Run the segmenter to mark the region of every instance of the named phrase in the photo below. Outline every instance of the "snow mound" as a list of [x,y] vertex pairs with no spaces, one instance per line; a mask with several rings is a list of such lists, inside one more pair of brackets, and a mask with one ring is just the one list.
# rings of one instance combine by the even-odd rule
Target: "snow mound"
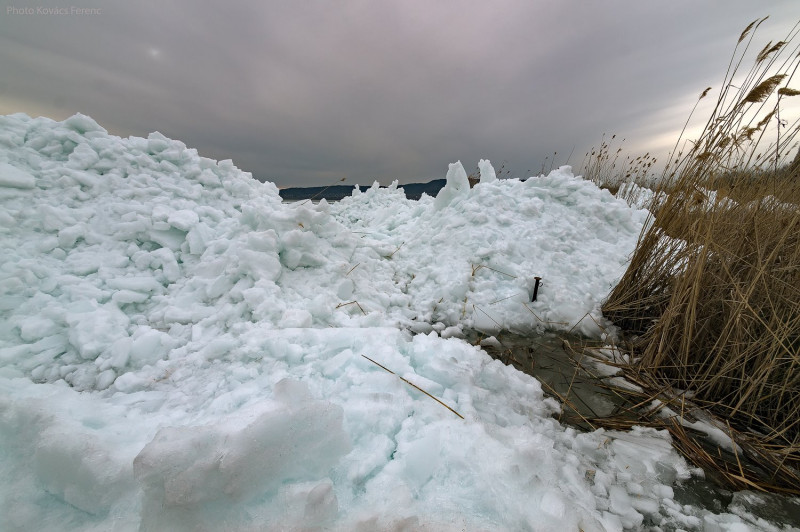
[[[406,200],[399,191],[374,187],[364,193],[357,193],[329,207],[335,218],[361,236],[360,245],[373,248],[391,262],[392,281],[379,284],[382,294],[395,294],[412,313],[400,314],[411,317],[411,329],[421,333],[453,326],[479,330],[491,334],[503,329],[526,333],[546,328],[578,331],[590,335],[599,335],[601,326],[608,326],[601,314],[599,305],[622,276],[648,211],[634,209],[588,182],[574,177],[569,167],[563,167],[548,175],[522,181],[515,179],[481,182],[470,190],[460,163],[450,165],[448,183],[434,200],[424,195],[418,202]],[[357,285],[368,282],[377,289],[380,272],[363,263],[348,276]],[[536,276],[544,278],[535,303],[531,301]],[[389,312],[395,307],[390,295]]]
[[[554,420],[559,405],[543,396],[540,383],[457,338],[465,329],[535,331],[547,327],[599,333],[599,303],[622,273],[646,214],[573,176],[568,167],[526,181],[496,180],[489,161],[481,161],[481,182],[471,190],[461,163],[451,164],[446,186],[437,197],[408,201],[396,185],[359,192],[337,204],[282,203],[274,184],[257,182],[227,161],[214,161],[156,132],[145,138],[111,136],[90,118],[79,114],[62,122],[19,115],[0,117],[0,474],[0,514],[8,530],[572,530],[618,530],[643,526],[724,528],[742,522],[675,503],[671,485],[691,473],[663,433],[647,430],[579,434]],[[534,275],[545,279],[536,302],[530,301]]]

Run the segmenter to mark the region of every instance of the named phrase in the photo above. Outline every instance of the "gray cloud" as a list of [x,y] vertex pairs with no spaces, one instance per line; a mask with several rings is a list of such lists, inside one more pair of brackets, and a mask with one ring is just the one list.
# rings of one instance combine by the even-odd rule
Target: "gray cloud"
[[[239,167],[280,186],[328,183],[345,176],[348,183],[399,180],[405,182],[444,176],[448,163],[460,158],[469,170],[484,156],[507,166],[516,177],[537,170],[557,150],[556,164],[563,164],[573,147],[572,165],[579,164],[585,150],[607,132],[627,137],[629,149],[663,147],[672,132],[679,130],[700,90],[720,81],[739,32],[754,18],[771,15],[760,38],[781,38],[795,20],[793,1],[774,2],[765,8],[747,0],[705,3],[682,0],[658,3],[611,0],[600,2],[362,1],[244,2],[90,0],[80,7],[101,7],[100,16],[23,16],[0,12],[0,112],[45,113],[58,120],[79,111],[90,115],[114,134],[143,136],[155,129],[198,149],[202,155],[219,159],[232,158]],[[44,5],[11,1],[7,6]]]

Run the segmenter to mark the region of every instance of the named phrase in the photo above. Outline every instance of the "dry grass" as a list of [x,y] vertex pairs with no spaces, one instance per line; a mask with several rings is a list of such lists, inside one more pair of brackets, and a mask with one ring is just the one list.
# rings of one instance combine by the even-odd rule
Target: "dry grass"
[[[613,415],[602,417],[581,417],[575,421],[612,430],[626,430],[638,425],[645,425],[669,431],[675,447],[685,458],[704,470],[708,478],[727,489],[770,491],[800,496],[800,472],[792,462],[800,450],[797,446],[765,443],[761,434],[734,428],[729,421],[714,415],[708,416],[709,408],[676,389],[653,372],[643,371],[635,364],[613,363],[622,370],[625,380],[636,387],[621,387],[606,383],[610,393],[617,397],[618,407]],[[710,422],[729,436],[733,451],[724,449],[703,433],[689,426],[699,418],[710,418]],[[606,359],[589,346],[582,353],[607,363]],[[576,408],[565,400],[565,404],[571,411]],[[599,381],[604,378],[595,376]]]
[[453,413],[462,420],[465,418],[462,415],[442,401],[420,387],[414,384],[378,362],[367,356],[362,354],[362,357],[383,369],[389,373],[398,377],[402,381],[424,394],[443,406]]
[[[790,163],[800,122],[784,127],[780,117],[782,99],[797,92],[789,86],[800,62],[796,43],[797,26],[785,40],[763,46],[750,70],[740,76],[739,70],[761,19],[750,26],[739,39],[715,107],[701,135],[686,153],[677,153],[681,138],[661,178],[665,192],[652,207],[654,221],[641,237],[628,270],[603,307],[604,314],[634,338],[632,345],[637,357],[631,368],[655,389],[671,388],[692,391],[694,403],[729,421],[735,432],[748,435],[748,447],[757,449],[768,478],[760,480],[765,487],[779,487],[800,472],[800,172],[797,157]],[[728,477],[744,473],[729,470]],[[747,475],[743,484],[754,482]]]
[[625,154],[623,146],[626,139],[617,140],[616,135],[612,135],[607,141],[604,134],[598,147],[594,147],[586,153],[580,167],[578,174],[593,182],[602,188],[608,189],[612,194],[616,194],[625,183],[634,183],[642,187],[653,187],[658,176],[656,170],[657,159],[649,153],[635,157]]

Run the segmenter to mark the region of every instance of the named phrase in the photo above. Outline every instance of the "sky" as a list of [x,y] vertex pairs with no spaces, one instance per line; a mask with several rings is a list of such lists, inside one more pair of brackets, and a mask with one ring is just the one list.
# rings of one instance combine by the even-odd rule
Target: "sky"
[[800,17],[796,0],[757,2],[750,0],[591,1],[353,0],[238,1],[180,0],[76,0],[69,2],[2,0],[0,14],[0,115],[21,112],[61,120],[79,112],[90,116],[115,136],[146,136],[155,130],[197,149],[202,156],[231,160],[240,168],[281,187],[327,185],[344,178],[345,184],[404,183],[443,178],[450,163],[460,159],[470,173],[481,158],[491,159],[501,177],[524,177],[567,163],[579,168],[587,151],[615,133],[628,154],[668,152],[699,95],[708,86],[718,90],[740,32],[754,19],[770,15],[757,34],[757,44],[784,37]]

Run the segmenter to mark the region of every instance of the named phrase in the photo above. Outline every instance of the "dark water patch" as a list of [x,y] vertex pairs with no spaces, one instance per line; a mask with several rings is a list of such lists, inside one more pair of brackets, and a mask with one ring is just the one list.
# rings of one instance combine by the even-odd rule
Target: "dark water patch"
[[591,373],[586,371],[588,362],[573,350],[585,342],[585,338],[575,335],[545,333],[538,336],[530,337],[507,334],[499,335],[496,343],[483,339],[482,348],[492,357],[538,379],[542,383],[545,393],[558,399],[563,405],[562,420],[585,430],[595,429],[587,420],[618,415],[631,405],[626,399],[612,392]]

